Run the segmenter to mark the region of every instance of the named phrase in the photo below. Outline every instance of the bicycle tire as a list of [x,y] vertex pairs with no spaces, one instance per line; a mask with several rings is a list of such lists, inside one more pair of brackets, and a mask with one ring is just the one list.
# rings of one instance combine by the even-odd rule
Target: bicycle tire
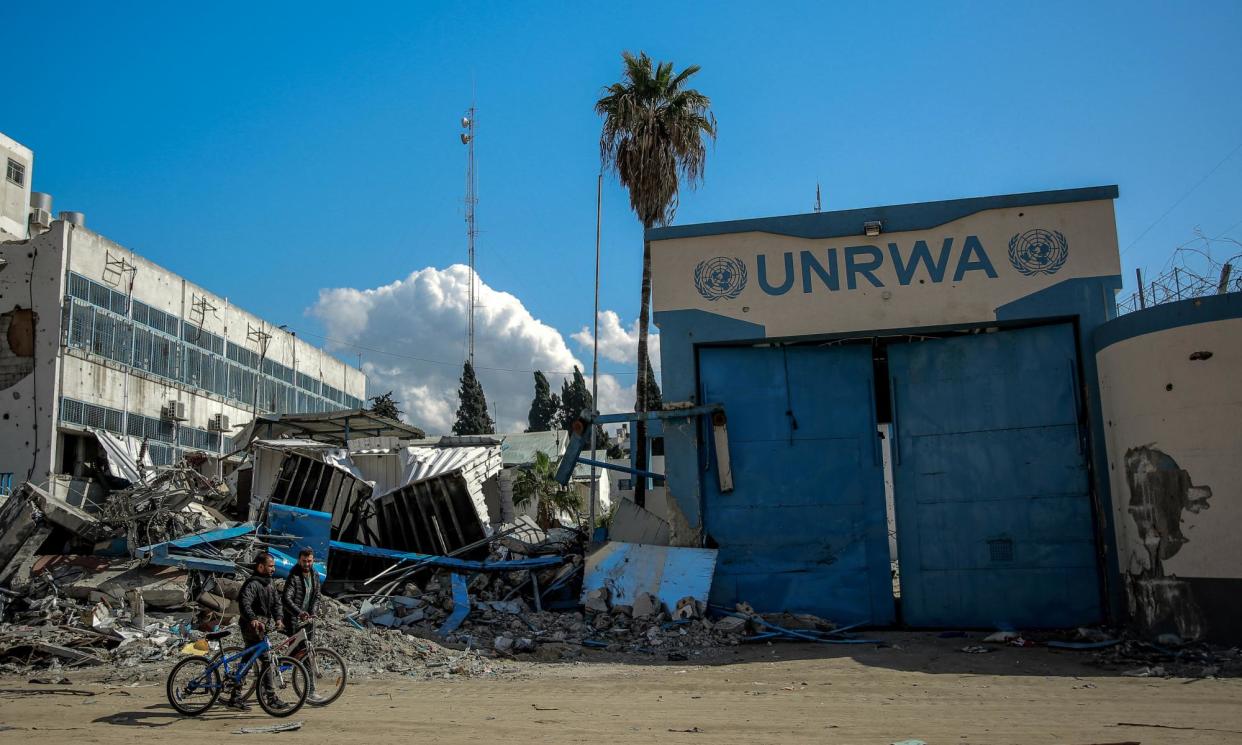
[[[278,707],[274,705],[271,699],[274,694],[266,694],[262,690],[257,697],[259,705],[270,716],[278,718],[288,717],[300,710],[306,702],[309,693],[307,682],[309,678],[306,668],[299,660],[285,656],[276,660],[277,669],[276,674],[280,691],[292,691],[295,695],[296,701]],[[265,660],[264,665],[269,664]],[[300,676],[301,682],[297,682]],[[285,680],[287,674],[289,679]]]
[[[250,667],[241,683],[242,689],[238,694],[237,701],[244,703],[252,697],[257,687],[259,677],[258,672],[261,664],[257,662]],[[223,657],[235,655],[243,651],[244,647],[236,646],[222,647],[218,654],[213,656],[213,660],[217,660]],[[236,661],[233,665],[240,665],[242,661]]]
[[[334,660],[333,664],[339,671],[339,678],[333,690],[328,691],[329,695],[320,695],[321,678],[319,666],[308,667],[308,673],[315,682],[315,693],[307,695],[307,703],[313,706],[320,707],[326,706],[336,701],[343,693],[348,681],[348,669],[344,659],[340,654],[329,648],[316,646],[313,651],[316,658],[325,657]],[[304,666],[308,658],[303,658]]]
[[[179,661],[170,672],[166,681],[166,695],[171,706],[181,714],[187,716],[198,716],[212,707],[221,694],[221,682],[219,669],[212,666],[212,661],[200,656],[191,656]],[[206,675],[210,678],[204,687],[210,689],[206,694],[205,703],[196,706],[187,704],[184,695],[185,691],[174,683],[179,673],[182,669],[200,665],[204,668],[202,673],[190,679],[191,689]]]

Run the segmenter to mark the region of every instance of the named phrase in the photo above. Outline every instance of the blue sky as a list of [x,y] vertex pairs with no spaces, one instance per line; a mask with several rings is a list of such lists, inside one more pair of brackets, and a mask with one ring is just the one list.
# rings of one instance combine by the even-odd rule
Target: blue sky
[[[1198,225],[1211,236],[1242,229],[1242,66],[1237,49],[1242,3],[642,3],[581,7],[576,3],[146,4],[123,3],[19,3],[6,11],[6,56],[20,64],[0,115],[0,130],[36,150],[35,189],[54,193],[57,209],[83,210],[91,227],[278,323],[322,334],[322,318],[306,315],[322,288],[378,288],[425,267],[443,268],[466,257],[462,207],[464,149],[457,138],[459,118],[474,96],[479,107],[479,272],[490,286],[516,295],[532,315],[568,336],[590,321],[598,119],[591,109],[601,87],[618,77],[622,48],[701,67],[696,86],[712,97],[720,130],[702,189],[683,195],[677,223],[810,211],[817,180],[829,209],[1116,183],[1118,225],[1128,292],[1136,265],[1154,273]],[[631,319],[637,312],[641,233],[619,186],[609,179],[604,196],[602,306]]]

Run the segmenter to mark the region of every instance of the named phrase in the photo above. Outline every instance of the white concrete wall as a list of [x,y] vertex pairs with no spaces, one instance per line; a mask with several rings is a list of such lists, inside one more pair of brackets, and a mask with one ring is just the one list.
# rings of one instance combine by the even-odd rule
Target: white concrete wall
[[[48,232],[26,241],[0,243],[0,252],[9,263],[0,275],[0,320],[4,332],[0,337],[0,435],[0,473],[12,473],[14,487],[28,478],[37,482],[47,482],[50,464],[55,462],[55,422],[59,382],[60,322],[66,242],[71,226],[57,221]],[[15,354],[12,346],[20,343],[4,316],[24,309],[35,311],[33,358]]]
[[[1165,329],[1119,341],[1103,348],[1097,355],[1120,571],[1129,581],[1131,611],[1154,622],[1165,604],[1158,595],[1167,593],[1173,604],[1187,606],[1179,578],[1242,579],[1242,564],[1238,560],[1237,537],[1242,531],[1242,319],[1234,318]],[[1176,619],[1182,634],[1195,637],[1202,623],[1192,616]]]
[[[0,192],[0,240],[20,240],[28,237],[27,224],[34,160],[33,152],[28,148],[0,133]],[[25,169],[23,183],[19,185],[7,179],[8,163],[10,159],[22,165]]]

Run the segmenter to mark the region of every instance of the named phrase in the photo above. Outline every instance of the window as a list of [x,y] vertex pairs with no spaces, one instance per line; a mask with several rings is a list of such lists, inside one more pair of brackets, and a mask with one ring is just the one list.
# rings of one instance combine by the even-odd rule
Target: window
[[7,162],[7,167],[6,176],[8,180],[19,186],[25,186],[25,174],[26,166],[10,158]]

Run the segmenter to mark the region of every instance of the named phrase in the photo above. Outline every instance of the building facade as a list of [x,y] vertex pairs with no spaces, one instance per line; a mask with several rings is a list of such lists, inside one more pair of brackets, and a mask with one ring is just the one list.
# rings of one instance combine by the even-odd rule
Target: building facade
[[[669,517],[676,543],[719,548],[711,598],[722,606],[745,600],[761,611],[804,611],[839,621],[930,627],[1063,627],[1100,622],[1122,603],[1093,332],[1115,315],[1115,292],[1122,285],[1113,204],[1117,187],[1099,187],[651,229],[654,321],[660,327],[664,400],[725,406],[733,488],[721,490],[711,445],[698,421],[673,419],[663,422]],[[895,593],[889,525],[893,525],[901,581]]]
[[[0,250],[7,264],[0,274],[0,485],[91,478],[100,454],[91,429],[147,441],[146,449],[155,465],[171,463],[185,450],[227,456],[230,435],[258,413],[319,412],[363,407],[365,399],[364,373],[198,285],[87,229],[80,213],[61,213],[61,219],[50,219],[50,196],[34,193],[23,234],[15,229]],[[32,157],[25,171],[28,192]]]

